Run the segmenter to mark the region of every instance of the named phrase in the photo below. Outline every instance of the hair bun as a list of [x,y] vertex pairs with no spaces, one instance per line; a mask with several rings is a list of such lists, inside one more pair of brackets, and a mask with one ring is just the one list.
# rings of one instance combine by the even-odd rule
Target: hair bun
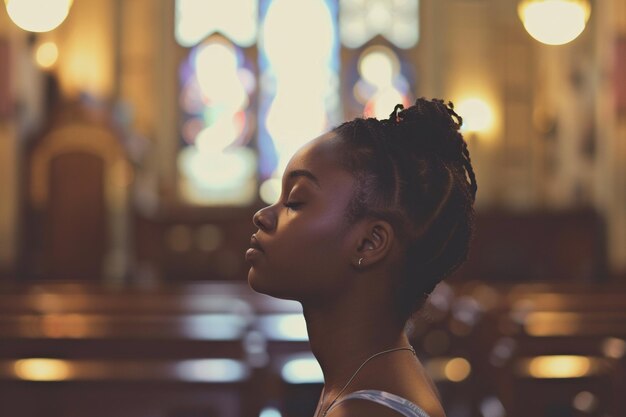
[[463,140],[459,130],[463,120],[454,112],[452,103],[446,106],[442,100],[429,101],[421,98],[416,101],[414,105],[406,108],[401,104],[396,105],[387,122],[395,130],[394,139],[399,140],[402,147],[422,152],[426,151],[435,153],[441,158],[449,162],[461,162],[463,153]]
[[383,121],[393,129],[392,137],[401,152],[412,151],[419,153],[428,152],[435,154],[445,162],[453,163],[465,168],[469,177],[473,196],[476,191],[476,185],[468,151],[467,144],[459,131],[463,123],[463,119],[454,110],[453,102],[446,103],[440,99],[427,100],[423,97],[416,100],[415,104],[405,109],[402,104],[397,104],[387,120]]

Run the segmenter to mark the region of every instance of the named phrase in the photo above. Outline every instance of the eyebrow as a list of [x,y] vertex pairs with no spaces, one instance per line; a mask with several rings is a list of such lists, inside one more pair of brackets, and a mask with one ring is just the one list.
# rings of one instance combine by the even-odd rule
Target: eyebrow
[[305,177],[312,181],[319,189],[320,187],[321,189],[320,184],[318,179],[314,174],[307,170],[292,170],[294,171],[290,171],[288,175],[288,179],[292,179],[300,177]]

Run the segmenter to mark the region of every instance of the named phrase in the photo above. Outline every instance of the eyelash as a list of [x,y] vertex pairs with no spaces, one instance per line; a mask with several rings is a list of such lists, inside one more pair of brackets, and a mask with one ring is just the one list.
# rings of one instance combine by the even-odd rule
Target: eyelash
[[284,203],[283,206],[291,210],[295,211],[304,203],[298,202],[290,202],[292,203],[287,202],[289,203]]

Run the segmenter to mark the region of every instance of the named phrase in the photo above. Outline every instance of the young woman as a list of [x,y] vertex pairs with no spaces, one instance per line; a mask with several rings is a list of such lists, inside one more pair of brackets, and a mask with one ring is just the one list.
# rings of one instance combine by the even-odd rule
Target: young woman
[[248,278],[252,289],[272,296],[302,302],[311,348],[323,371],[325,383],[314,417],[397,417],[395,416],[444,417],[444,412],[432,383],[415,355],[404,331],[406,322],[421,306],[439,281],[457,268],[466,258],[473,225],[473,206],[477,187],[466,144],[459,131],[462,120],[449,105],[440,100],[419,99],[407,110],[398,104],[388,120],[357,118],[340,126],[308,143],[293,156],[284,172],[281,197],[276,203],[258,211],[252,219],[258,230],[252,237],[246,258],[251,265]]

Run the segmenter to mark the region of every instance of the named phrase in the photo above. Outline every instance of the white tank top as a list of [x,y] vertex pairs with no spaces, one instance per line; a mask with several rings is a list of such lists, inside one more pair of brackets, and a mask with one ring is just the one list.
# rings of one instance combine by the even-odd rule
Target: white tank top
[[342,402],[353,399],[359,399],[371,401],[390,408],[407,417],[429,417],[428,414],[416,405],[405,398],[384,391],[376,390],[360,390],[347,395],[334,404],[327,412],[329,412]]

